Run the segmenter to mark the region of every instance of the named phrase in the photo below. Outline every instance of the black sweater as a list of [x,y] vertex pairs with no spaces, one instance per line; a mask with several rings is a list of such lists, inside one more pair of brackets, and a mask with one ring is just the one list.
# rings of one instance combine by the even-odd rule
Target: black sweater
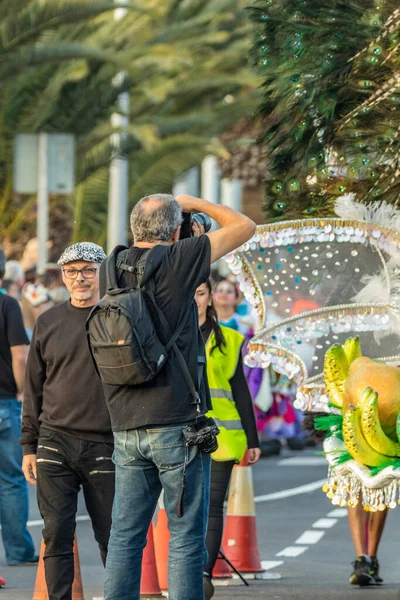
[[[253,405],[251,396],[244,373],[241,353],[240,352],[238,363],[234,374],[230,381],[234,401],[240,417],[247,439],[248,448],[254,448],[259,447],[259,441],[255,418]],[[206,321],[201,327],[204,342],[206,343],[212,331],[212,327],[210,321]]]
[[110,420],[103,393],[102,383],[95,369],[89,349],[85,329],[85,322],[92,308],[76,308],[68,301],[52,308],[40,315],[35,326],[27,363],[23,410],[21,443],[25,454],[36,453],[37,443],[40,425],[84,439],[109,443],[113,441]]

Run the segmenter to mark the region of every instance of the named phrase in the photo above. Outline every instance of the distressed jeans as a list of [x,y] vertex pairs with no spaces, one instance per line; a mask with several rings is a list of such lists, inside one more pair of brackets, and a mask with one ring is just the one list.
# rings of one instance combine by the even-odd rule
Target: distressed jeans
[[34,545],[30,534],[27,529],[28,509],[28,496],[27,483],[22,472],[22,449],[19,442],[21,423],[21,403],[17,399],[0,400],[0,516],[1,532],[7,563],[14,566],[19,563],[32,561],[35,556]]
[[46,581],[50,600],[71,600],[74,571],[73,545],[75,531],[78,493],[82,485],[86,507],[91,520],[95,538],[98,544],[103,564],[105,564],[111,524],[112,505],[114,496],[115,467],[112,461],[113,445],[76,438],[67,434],[41,428],[38,444],[37,459],[37,494],[39,509],[44,521],[43,537],[46,546],[44,556]]
[[[142,555],[147,533],[161,490],[164,489],[164,501],[170,534],[168,572],[168,591],[170,600],[204,600],[203,583],[203,571],[207,556],[205,548],[209,500],[210,470],[211,459],[195,446],[185,447],[182,431],[185,424],[137,429],[114,433],[115,444],[114,459],[116,466],[116,494],[113,508],[112,527],[106,566],[105,600],[139,600]],[[183,496],[183,516],[179,517],[177,511],[185,465],[186,469]]]

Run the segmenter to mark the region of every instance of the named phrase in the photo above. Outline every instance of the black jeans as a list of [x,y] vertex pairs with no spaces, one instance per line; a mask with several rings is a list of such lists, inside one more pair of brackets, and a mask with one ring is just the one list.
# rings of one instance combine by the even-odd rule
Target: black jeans
[[40,513],[44,521],[43,537],[45,544],[45,576],[50,600],[71,600],[74,575],[73,541],[75,532],[78,493],[82,485],[87,510],[91,519],[95,538],[99,546],[102,560],[105,566],[110,529],[115,480],[115,469],[112,459],[113,445],[81,439],[63,433],[41,428],[38,445],[37,460],[37,496]]
[[223,506],[227,491],[233,467],[235,463],[234,461],[216,461],[212,460],[209,517],[206,541],[206,546],[208,554],[208,560],[204,571],[211,576],[217,559],[221,544],[223,529]]

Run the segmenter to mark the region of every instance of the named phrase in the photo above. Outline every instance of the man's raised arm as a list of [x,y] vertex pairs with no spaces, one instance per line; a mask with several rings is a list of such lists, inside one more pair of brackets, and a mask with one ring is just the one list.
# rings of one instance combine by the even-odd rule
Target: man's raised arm
[[244,215],[225,206],[214,204],[205,200],[197,198],[185,194],[177,196],[177,200],[181,206],[183,212],[201,212],[206,214],[217,222],[220,226],[220,228],[207,234],[211,243],[211,263],[212,263],[240,246],[250,239],[255,233],[256,227],[255,223],[250,219]]

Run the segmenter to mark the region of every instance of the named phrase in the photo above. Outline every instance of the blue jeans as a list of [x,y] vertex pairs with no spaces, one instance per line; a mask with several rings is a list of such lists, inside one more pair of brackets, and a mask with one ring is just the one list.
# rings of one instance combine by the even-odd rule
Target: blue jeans
[[21,403],[15,399],[0,400],[0,518],[2,538],[5,550],[6,560],[9,565],[15,565],[21,562],[28,562],[33,560],[35,556],[35,551],[32,539],[27,529],[28,509],[28,496],[27,483],[21,469],[22,461],[22,449],[19,443],[21,420]]
[[[185,447],[182,431],[184,424],[170,426],[156,427],[150,429],[142,428],[114,433],[115,444],[114,459],[116,466],[116,489],[113,509],[111,534],[106,565],[105,600],[139,600],[142,553],[146,543],[146,536],[161,490],[164,489],[164,501],[171,536],[169,546],[168,583],[170,600],[204,600],[202,575],[207,556],[205,548],[209,500],[210,471],[211,459],[195,446]],[[178,518],[176,511],[181,488],[185,461],[186,469],[183,501],[184,515]]]

